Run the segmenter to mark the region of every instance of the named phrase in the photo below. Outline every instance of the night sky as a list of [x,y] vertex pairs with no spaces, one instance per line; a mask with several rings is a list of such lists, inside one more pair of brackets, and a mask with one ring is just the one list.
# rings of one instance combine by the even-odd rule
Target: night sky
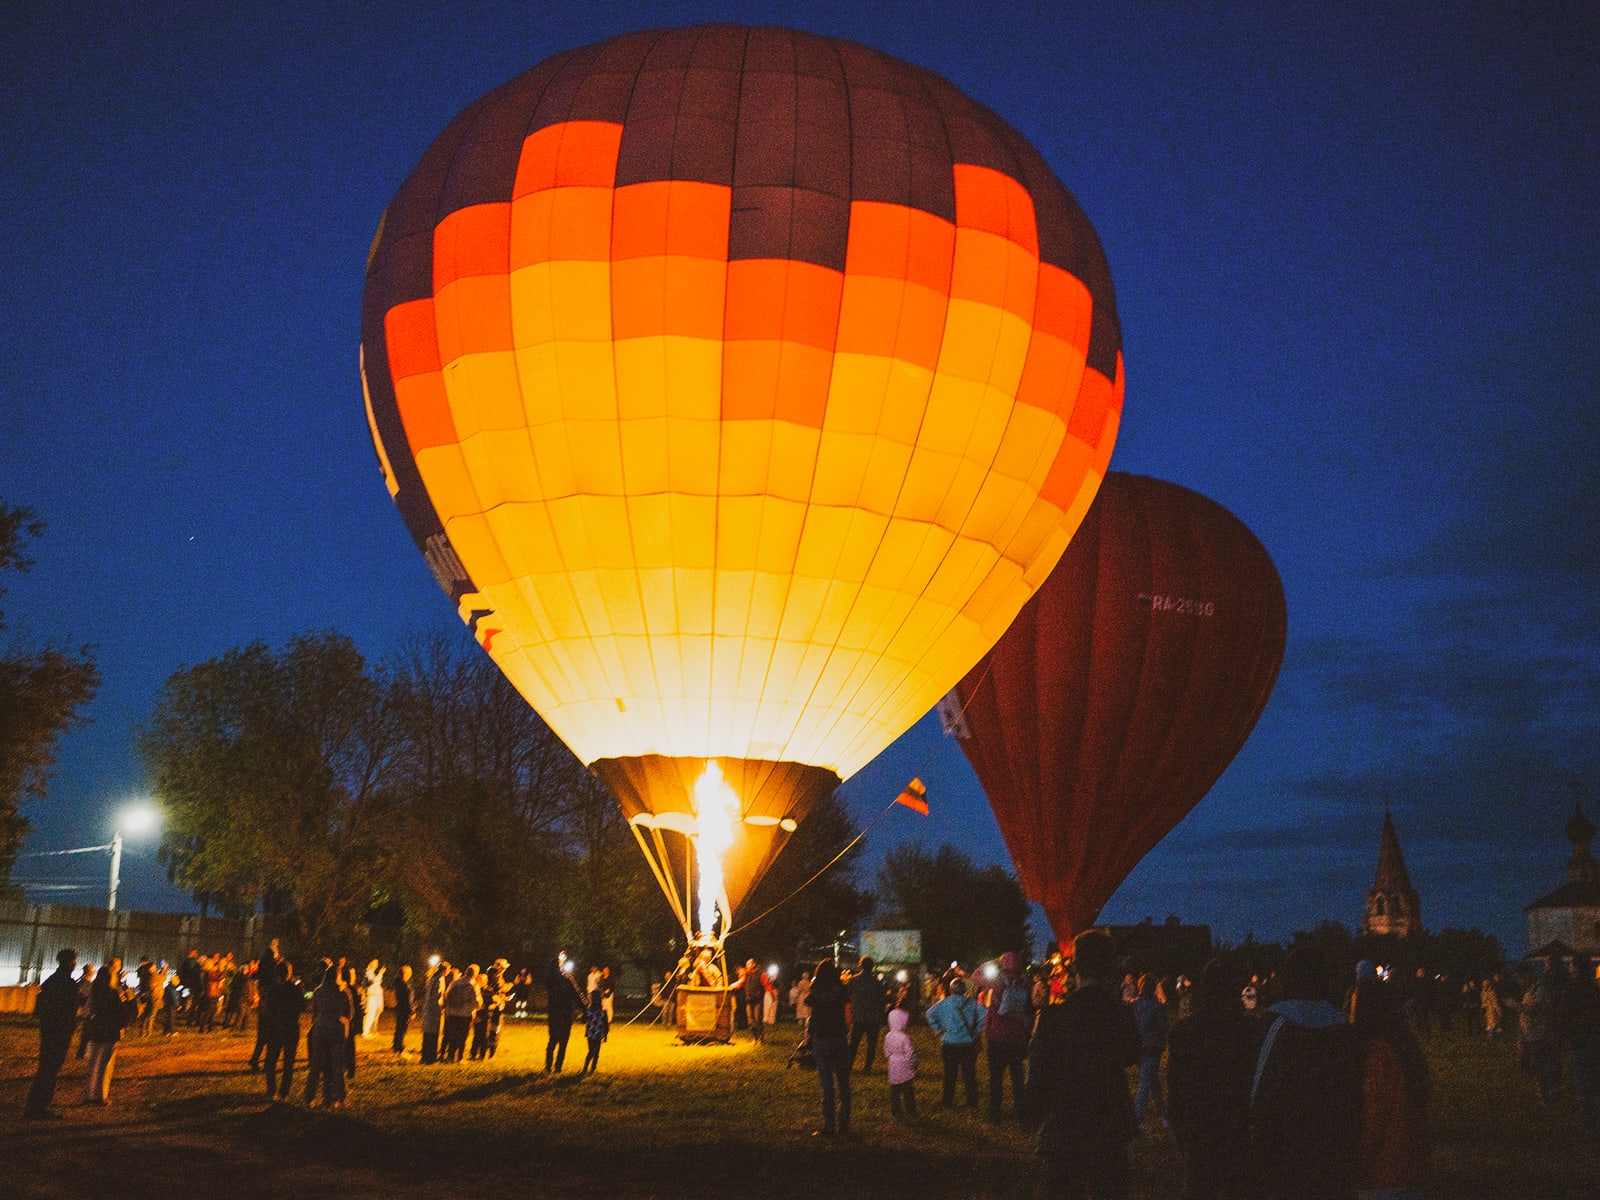
[[[1223,939],[1277,938],[1326,918],[1357,924],[1389,802],[1429,927],[1480,927],[1525,950],[1523,906],[1563,882],[1573,782],[1600,816],[1600,71],[1600,10],[1592,5],[1480,4],[1443,17],[1420,5],[1267,4],[445,4],[13,4],[0,25],[0,245],[9,281],[0,352],[0,502],[31,507],[47,524],[33,573],[9,581],[6,637],[92,644],[105,681],[86,726],[67,737],[49,800],[28,805],[34,851],[109,841],[113,813],[141,790],[132,734],[171,672],[249,641],[335,628],[380,660],[411,634],[462,628],[390,504],[367,431],[356,360],[365,257],[381,210],[432,139],[460,108],[548,55],[633,29],[716,20],[786,24],[863,42],[943,74],[1033,140],[1096,225],[1115,276],[1127,364],[1126,408],[1112,468],[1170,479],[1218,500],[1250,526],[1276,560],[1288,597],[1290,634],[1281,681],[1253,737],[1208,797],[1128,879],[1102,918],[1207,921]],[[957,842],[982,861],[1005,861],[1004,847],[966,760],[929,716],[845,787],[854,814],[871,821],[913,772],[927,780],[932,816],[896,809],[872,832],[869,867],[896,841]],[[185,908],[146,841],[124,857],[124,906]],[[94,885],[38,898],[103,902],[102,860],[53,869]]]

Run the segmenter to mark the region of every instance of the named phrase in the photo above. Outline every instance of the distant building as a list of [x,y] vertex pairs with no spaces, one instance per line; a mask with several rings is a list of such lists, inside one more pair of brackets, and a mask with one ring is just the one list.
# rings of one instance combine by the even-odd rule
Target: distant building
[[1575,802],[1575,812],[1563,831],[1572,847],[1572,855],[1568,862],[1568,882],[1526,908],[1529,948],[1530,954],[1583,954],[1600,956],[1600,865],[1591,854],[1590,845],[1596,835],[1596,828],[1583,814],[1580,803]]
[[1422,930],[1419,897],[1409,878],[1391,815],[1386,807],[1380,844],[1377,868],[1373,885],[1367,892],[1365,911],[1361,925],[1362,935],[1407,937]]

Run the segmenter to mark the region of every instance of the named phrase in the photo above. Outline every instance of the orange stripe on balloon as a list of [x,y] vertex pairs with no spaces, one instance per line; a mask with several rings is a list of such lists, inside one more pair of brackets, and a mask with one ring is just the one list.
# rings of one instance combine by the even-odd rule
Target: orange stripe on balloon
[[521,197],[513,202],[509,264],[511,270],[550,261],[606,262],[611,258],[612,192],[610,188],[566,186],[548,189]]
[[448,364],[464,354],[510,350],[513,346],[509,277],[503,273],[491,276],[473,276],[460,279],[439,290],[435,297],[439,352],[442,362]]
[[663,180],[629,185],[615,190],[610,257],[615,261],[639,257],[680,256],[727,261],[732,188],[720,185],[678,180]]
[[1009,240],[1038,258],[1038,237],[1033,203],[1027,189],[1009,176],[990,168],[958,163],[953,166],[957,227],[983,230]]
[[1093,301],[1087,287],[1077,277],[1057,266],[1041,262],[1038,279],[1038,292],[1033,321],[1034,327],[1065,341],[1086,354],[1090,336]]
[[397,305],[385,314],[385,340],[391,378],[397,381],[413,375],[438,372],[441,368],[433,298],[426,297]]
[[839,272],[813,264],[789,260],[753,259],[730,262],[727,269],[727,300],[723,336],[729,341],[765,339],[787,340],[832,351],[837,340],[843,278]]
[[434,255],[433,288],[436,295],[451,282],[465,277],[506,274],[509,266],[510,218],[509,202],[468,206],[450,214],[440,221],[434,232]]
[[1069,438],[1077,438],[1093,448],[1099,445],[1108,412],[1121,409],[1121,373],[1119,360],[1118,381],[1109,380],[1098,370],[1089,367],[1085,370],[1077,401],[1068,421]]
[[414,457],[430,447],[456,444],[459,440],[441,373],[436,372],[412,375],[395,383],[396,402],[409,446]]
[[[1066,512],[1080,491],[1086,474],[1094,458],[1093,443],[1086,444],[1077,437],[1069,435],[1065,438],[1040,490],[1040,498]],[[1098,441],[1098,429],[1094,437]]]
[[548,126],[528,136],[522,146],[512,193],[513,198],[557,186],[613,186],[622,129],[620,124],[607,122],[575,121]]
[[859,201],[852,203],[846,261],[846,275],[866,275],[913,282],[945,295],[949,291],[955,244],[955,226],[938,216],[900,205],[878,202]]

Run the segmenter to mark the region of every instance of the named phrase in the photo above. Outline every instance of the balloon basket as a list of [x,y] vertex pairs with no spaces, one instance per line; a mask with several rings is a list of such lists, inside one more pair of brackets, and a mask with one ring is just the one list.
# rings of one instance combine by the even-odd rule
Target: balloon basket
[[674,1021],[678,1036],[684,1044],[729,1043],[733,1038],[733,988],[724,986],[681,985],[673,992]]

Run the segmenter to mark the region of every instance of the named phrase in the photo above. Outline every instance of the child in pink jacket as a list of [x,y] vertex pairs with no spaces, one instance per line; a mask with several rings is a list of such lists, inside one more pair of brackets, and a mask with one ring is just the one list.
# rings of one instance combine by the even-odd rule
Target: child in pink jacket
[[896,1118],[914,1122],[918,1120],[914,1092],[916,1062],[915,1049],[906,1029],[910,1015],[905,1009],[897,1008],[888,1013],[888,1032],[884,1038],[883,1048],[887,1063],[891,1113]]

